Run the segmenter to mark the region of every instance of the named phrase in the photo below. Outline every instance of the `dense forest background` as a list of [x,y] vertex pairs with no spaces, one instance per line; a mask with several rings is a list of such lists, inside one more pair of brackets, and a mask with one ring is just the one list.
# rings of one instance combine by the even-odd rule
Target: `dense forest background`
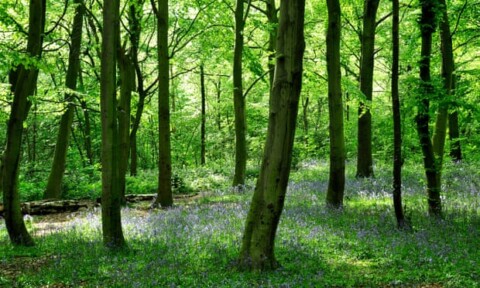
[[[233,4],[226,1],[183,1],[170,3],[169,49],[170,56],[172,159],[175,171],[201,165],[201,129],[202,115],[200,66],[204,70],[205,108],[205,155],[207,165],[221,170],[226,177],[233,175],[235,148],[232,70],[234,35]],[[71,27],[77,3],[48,2],[45,38],[42,59],[36,62],[25,55],[28,14],[28,3],[19,1],[3,1],[1,8],[1,53],[0,68],[2,104],[1,116],[5,131],[12,97],[8,80],[9,72],[20,64],[39,66],[38,84],[25,125],[24,151],[20,185],[30,185],[31,197],[41,197],[51,167],[60,119],[68,104],[64,99],[70,41]],[[99,105],[101,4],[97,1],[86,1],[85,21],[82,36],[81,59],[78,84],[72,100],[75,113],[72,125],[72,139],[68,150],[65,193],[73,192],[89,182],[81,180],[99,169],[101,131]],[[294,152],[294,165],[306,159],[327,160],[329,151],[327,85],[325,55],[326,8],[323,3],[311,2],[306,5],[305,37],[306,43],[303,89]],[[438,101],[432,101],[432,114],[441,101],[451,102],[451,111],[458,111],[462,151],[465,159],[474,160],[480,140],[478,136],[479,121],[476,102],[478,95],[478,7],[474,1],[449,1],[448,6],[456,66],[457,86],[455,97],[438,97]],[[251,8],[246,21],[244,34],[243,79],[246,92],[246,110],[249,176],[255,176],[260,162],[267,130],[269,85],[267,76],[269,56],[268,43],[269,31],[273,30],[262,10],[263,4],[259,1],[259,9]],[[145,172],[156,168],[158,162],[156,86],[156,27],[150,4],[139,1],[136,5],[141,31],[138,48],[138,68],[142,75],[145,103],[137,134],[138,169]],[[370,104],[372,116],[374,161],[388,161],[392,155],[393,143],[390,91],[391,41],[391,8],[389,2],[384,1],[379,4],[376,35],[373,100]],[[401,3],[400,40],[400,83],[404,157],[406,161],[417,161],[422,158],[414,119],[416,108],[415,96],[418,79],[420,33],[417,21],[420,13],[417,3]],[[357,155],[357,128],[359,103],[364,99],[359,87],[359,73],[363,6],[354,1],[342,1],[342,27],[341,58],[345,121],[346,161],[355,163]],[[433,82],[441,88],[441,60],[439,35],[435,32],[433,41],[432,72]],[[128,5],[122,2],[122,45],[129,50]],[[138,110],[139,94],[137,86],[133,93],[131,107],[132,119]],[[188,183],[203,190],[202,183]],[[0,140],[5,144],[5,132]]]

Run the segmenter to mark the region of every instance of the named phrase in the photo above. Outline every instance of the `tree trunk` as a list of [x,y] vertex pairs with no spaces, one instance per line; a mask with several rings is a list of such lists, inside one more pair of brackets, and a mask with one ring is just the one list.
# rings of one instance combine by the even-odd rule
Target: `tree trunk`
[[233,186],[241,186],[245,184],[246,165],[247,157],[246,129],[245,100],[243,96],[242,69],[242,57],[244,42],[243,34],[245,21],[244,20],[244,0],[236,0],[235,19],[235,41],[233,67],[233,92],[234,104],[235,126],[235,168]]
[[393,115],[394,144],[393,167],[393,203],[398,229],[409,229],[410,227],[409,223],[405,219],[402,202],[402,192],[401,188],[402,180],[402,167],[403,163],[402,152],[402,145],[401,116],[399,96],[399,84],[398,86],[399,78],[399,0],[393,0],[392,3],[393,16],[392,31],[392,72],[391,91]]
[[[44,199],[58,199],[62,198],[62,189],[61,189],[65,168],[69,138],[72,124],[74,111],[73,96],[70,92],[66,92],[64,101],[67,103],[67,108],[61,118],[60,125],[55,148],[55,152],[51,170],[44,195]],[[77,87],[77,79],[80,69],[80,54],[82,34],[83,18],[85,8],[82,0],[75,0],[76,7],[71,36],[71,47],[69,55],[69,64],[66,77],[66,87],[74,91]]]
[[277,30],[278,20],[277,11],[275,3],[275,0],[268,0],[264,3],[266,3],[266,9],[268,24],[270,25],[268,46],[267,50],[269,54],[268,64],[269,72],[269,76],[270,90],[272,90],[274,77],[275,61],[275,54],[276,46]]
[[327,45],[327,60],[328,82],[329,121],[330,149],[330,168],[328,189],[326,199],[327,206],[338,208],[343,207],[343,200],[345,181],[345,147],[344,130],[343,107],[341,81],[340,50],[341,18],[341,10],[339,0],[327,0],[328,12]]
[[276,70],[273,88],[270,99],[269,125],[262,166],[246,222],[239,259],[239,265],[242,269],[253,270],[272,270],[279,266],[274,254],[274,243],[276,231],[283,208],[291,163],[300,91],[301,91],[303,54],[305,46],[304,39],[304,10],[305,4],[304,0],[282,0],[280,7],[280,22],[278,30]]
[[204,166],[206,162],[206,130],[206,94],[205,89],[204,72],[204,68],[203,64],[201,65],[200,66],[200,72],[201,92],[201,165]]
[[129,19],[131,50],[131,56],[137,79],[137,91],[139,95],[139,99],[137,105],[137,109],[130,133],[130,176],[137,176],[137,160],[138,156],[137,151],[137,140],[136,138],[144,107],[147,94],[144,88],[144,80],[138,58],[138,53],[140,37],[142,31],[140,22],[142,15],[144,0],[138,0],[131,3],[129,9]]
[[373,177],[372,141],[372,122],[370,110],[372,99],[373,83],[375,38],[376,22],[376,16],[379,4],[379,0],[365,0],[364,4],[363,27],[361,46],[360,88],[365,97],[365,102],[360,102],[358,124],[357,168],[356,177],[364,178],[365,177]]
[[114,249],[122,248],[126,245],[123,234],[121,223],[121,213],[120,208],[121,204],[119,176],[119,135],[117,119],[116,78],[116,62],[119,22],[119,0],[104,0],[103,5],[102,55],[101,60],[101,109],[102,131],[102,219],[103,241],[105,246]]
[[159,154],[158,197],[154,205],[160,205],[163,207],[169,207],[173,205],[173,196],[171,186],[171,177],[172,173],[171,160],[170,125],[169,88],[169,66],[168,43],[168,0],[158,0],[157,24],[158,66],[158,77],[159,81],[158,96],[158,110]]
[[[439,23],[441,44],[442,62],[442,74],[445,97],[448,99],[454,94],[455,85],[454,76],[454,71],[455,67],[453,55],[452,40],[446,4],[445,0],[439,0],[439,14],[442,18]],[[448,101],[441,101],[437,112],[434,132],[433,137],[433,144],[434,154],[436,158],[438,184],[441,185],[441,175],[443,160],[445,142],[446,138],[448,117]]]
[[459,111],[455,110],[449,114],[449,118],[448,122],[449,126],[450,151],[450,155],[453,161],[455,162],[459,162],[463,159],[460,141],[459,125],[458,118],[458,112]]
[[90,164],[91,165],[95,164],[94,163],[94,158],[92,146],[91,128],[90,113],[88,109],[87,102],[83,99],[80,103],[83,113],[85,123],[84,124],[84,132],[83,130],[84,138],[84,143],[87,157]]
[[422,150],[424,165],[427,181],[427,193],[430,216],[441,216],[441,205],[440,192],[441,188],[437,174],[438,169],[434,153],[432,142],[430,139],[429,122],[429,98],[433,91],[433,86],[431,82],[430,67],[430,62],[432,46],[432,35],[435,30],[436,21],[435,17],[436,5],[436,0],[421,0],[422,13],[419,21],[422,41],[421,48],[421,58],[419,62],[420,68],[420,92],[418,102],[418,112],[416,116],[416,124]]
[[[7,230],[12,244],[28,246],[34,245],[34,241],[27,231],[20,208],[20,199],[18,189],[18,180],[20,165],[21,149],[23,129],[24,122],[27,117],[27,113],[29,105],[28,97],[33,95],[36,86],[39,69],[34,65],[28,69],[23,66],[20,67],[14,93],[14,97],[8,122],[6,148],[4,154],[2,174],[3,186],[3,201],[5,208],[4,216]],[[29,10],[29,25],[27,51],[30,57],[40,59],[42,52],[43,35],[45,20],[46,4],[46,0],[31,0]]]
[[131,98],[135,85],[135,73],[134,66],[131,59],[131,55],[121,49],[119,56],[119,65],[121,84],[120,98],[118,108],[119,142],[120,147],[119,164],[119,175],[120,195],[122,204],[125,204],[126,183],[125,178],[127,172],[130,148],[130,136]]

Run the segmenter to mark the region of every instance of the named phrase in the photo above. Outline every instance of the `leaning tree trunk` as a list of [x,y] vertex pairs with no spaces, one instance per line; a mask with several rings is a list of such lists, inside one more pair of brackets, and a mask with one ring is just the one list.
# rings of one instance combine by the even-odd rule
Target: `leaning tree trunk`
[[119,25],[119,0],[104,0],[103,13],[102,49],[101,66],[101,100],[102,140],[102,219],[103,241],[104,245],[110,248],[116,249],[124,247],[125,243],[121,223],[121,213],[120,208],[121,204],[119,176],[119,144],[117,116],[116,83],[116,69],[117,41]]
[[[22,65],[19,72],[16,81],[14,92],[14,97],[9,118],[7,130],[7,139],[6,148],[4,154],[2,174],[3,186],[3,199],[5,211],[4,214],[6,226],[12,244],[28,246],[34,245],[34,241],[27,231],[20,208],[20,199],[18,189],[18,180],[20,165],[21,149],[23,129],[24,122],[27,117],[29,104],[28,97],[33,95],[36,87],[38,74],[39,71],[35,64],[27,69]],[[38,60],[41,56],[42,50],[43,36],[45,20],[46,4],[46,0],[31,0],[29,10],[29,25],[27,49],[29,56]]]
[[329,181],[326,199],[327,206],[340,209],[343,205],[343,200],[345,181],[345,149],[344,130],[343,107],[341,83],[340,48],[341,20],[341,10],[339,0],[327,0],[328,12],[327,45],[327,60],[328,82],[329,121],[330,147],[330,164]]
[[282,0],[280,7],[280,21],[278,30],[276,70],[273,88],[270,99],[269,125],[262,166],[246,222],[240,255],[239,264],[241,268],[249,270],[271,270],[279,266],[274,254],[274,243],[276,231],[283,208],[291,163],[299,99],[302,84],[303,54],[305,46],[304,39],[304,14],[305,0]]
[[247,153],[246,131],[245,98],[243,97],[242,64],[242,57],[244,42],[243,34],[245,21],[244,18],[244,0],[236,0],[235,21],[235,40],[233,66],[233,92],[234,104],[235,126],[235,169],[233,182],[233,186],[240,186],[245,184]]
[[[67,92],[65,95],[65,101],[67,104],[67,108],[61,118],[59,130],[56,143],[54,157],[51,170],[44,195],[44,199],[58,199],[62,198],[62,189],[61,189],[65,168],[69,138],[74,114],[73,96],[71,92]],[[85,10],[85,6],[83,4],[83,0],[75,0],[76,7],[71,36],[71,47],[69,55],[69,64],[66,77],[66,87],[73,91],[77,89],[77,80],[80,69],[80,54],[82,34],[83,18]]]
[[430,105],[429,98],[433,93],[434,88],[431,82],[430,64],[432,47],[432,35],[435,30],[436,21],[435,16],[436,6],[437,0],[420,0],[422,13],[420,18],[421,42],[421,58],[419,62],[420,68],[420,89],[418,103],[418,111],[416,117],[416,124],[423,156],[425,170],[427,181],[427,193],[430,216],[441,216],[441,203],[440,194],[441,188],[439,180],[437,176],[438,167],[436,161],[432,143],[430,138],[429,119],[430,121],[429,112]]
[[393,167],[393,203],[398,229],[409,229],[410,227],[409,223],[405,219],[402,202],[402,192],[401,188],[402,182],[402,166],[403,162],[402,155],[402,141],[401,120],[401,116],[399,94],[399,84],[398,86],[399,78],[399,0],[393,0],[392,3],[393,16],[392,31],[392,72],[391,91],[393,115],[394,144]]
[[360,86],[361,91],[365,97],[365,101],[360,101],[358,124],[357,166],[356,177],[373,177],[372,139],[372,118],[370,110],[372,99],[373,84],[375,35],[376,25],[376,16],[380,0],[365,0],[364,4],[363,27],[361,46]]
[[159,169],[157,198],[154,205],[159,205],[163,207],[169,207],[173,205],[173,197],[171,185],[172,172],[171,161],[170,123],[169,90],[169,66],[168,43],[168,0],[159,0],[156,10],[157,20],[158,66],[158,77],[159,81],[158,92],[158,123],[159,135]]

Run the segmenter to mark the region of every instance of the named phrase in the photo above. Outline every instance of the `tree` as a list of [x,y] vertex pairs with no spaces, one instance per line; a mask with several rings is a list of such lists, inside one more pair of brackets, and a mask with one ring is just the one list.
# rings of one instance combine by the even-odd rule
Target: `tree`
[[405,218],[402,203],[402,192],[401,188],[402,182],[402,167],[403,163],[402,152],[402,141],[401,116],[399,94],[399,87],[398,83],[399,79],[399,0],[392,0],[392,7],[393,16],[392,29],[392,69],[391,92],[393,116],[394,142],[393,169],[393,202],[398,229],[409,229],[409,224]]
[[245,101],[243,92],[242,67],[244,40],[243,32],[250,5],[248,5],[247,10],[244,17],[244,0],[236,0],[235,17],[235,40],[233,66],[233,94],[234,104],[235,126],[235,169],[233,182],[233,186],[245,185],[245,179],[247,155],[246,128]]
[[201,95],[201,165],[204,166],[206,162],[206,138],[206,100],[205,83],[205,79],[204,67],[202,63],[200,66],[200,73]]
[[251,270],[269,270],[277,268],[279,264],[275,258],[274,251],[274,241],[277,228],[283,208],[291,163],[294,138],[302,80],[303,66],[303,55],[305,47],[304,38],[304,22],[305,0],[282,0],[280,6],[280,19],[277,38],[276,71],[270,101],[269,123],[261,170],[256,186],[247,218],[241,247],[239,263],[241,268]]
[[435,31],[436,23],[437,0],[421,0],[421,14],[419,22],[421,34],[421,58],[419,62],[420,70],[420,83],[418,99],[418,111],[416,117],[416,122],[417,130],[423,155],[424,167],[427,180],[427,193],[430,216],[441,216],[441,201],[440,194],[441,188],[439,180],[437,176],[438,171],[438,164],[436,160],[430,135],[429,122],[430,118],[429,113],[430,103],[429,99],[433,93],[434,88],[431,82],[431,74],[430,69],[432,46],[432,35]]
[[60,199],[62,196],[62,191],[61,187],[64,174],[69,139],[74,113],[74,96],[72,92],[76,90],[77,86],[77,80],[80,69],[80,55],[84,13],[85,11],[85,7],[82,0],[75,0],[76,5],[71,35],[71,42],[69,56],[69,64],[67,72],[65,86],[72,91],[65,93],[65,101],[67,105],[66,109],[60,120],[60,124],[55,147],[55,152],[51,170],[48,180],[44,196],[45,199]]
[[327,206],[338,208],[343,207],[343,198],[345,183],[345,146],[344,131],[343,108],[341,81],[340,50],[341,18],[341,10],[339,0],[327,0],[328,12],[327,45],[327,60],[328,82],[329,121],[330,147],[330,165],[328,189],[326,199]]
[[101,97],[102,147],[102,221],[103,241],[105,246],[114,249],[119,249],[126,245],[123,234],[121,223],[121,214],[120,207],[121,203],[120,170],[119,134],[118,127],[116,89],[116,68],[119,21],[119,0],[103,0],[103,7],[102,51],[101,58],[101,81],[100,85]]
[[169,207],[173,205],[173,197],[171,185],[172,172],[171,155],[170,129],[169,82],[169,65],[168,42],[168,0],[159,0],[157,8],[152,0],[152,6],[157,19],[158,70],[158,106],[159,156],[159,169],[157,198],[154,205],[159,205],[163,207]]
[[[446,4],[445,0],[439,0],[439,17],[441,17],[439,25],[440,31],[442,62],[442,74],[444,91],[443,92],[445,100],[440,103],[436,116],[435,126],[433,136],[432,143],[435,156],[436,157],[437,173],[438,182],[441,183],[441,174],[447,129],[448,113],[450,99],[454,93],[455,86],[454,73],[455,67],[453,54],[452,39]],[[455,146],[455,140],[451,143]],[[452,151],[456,149],[456,147],[452,147]]]
[[360,77],[360,88],[366,100],[360,102],[358,124],[357,166],[356,177],[373,177],[372,142],[372,122],[370,108],[372,100],[374,63],[375,44],[376,16],[380,0],[364,0],[363,30],[361,40],[361,54]]
[[2,177],[3,183],[3,201],[5,208],[4,214],[6,226],[11,242],[15,245],[30,246],[34,245],[34,241],[27,231],[20,208],[20,201],[18,189],[18,177],[19,177],[22,137],[25,119],[27,118],[29,109],[31,105],[28,97],[33,95],[36,88],[39,70],[37,65],[42,53],[42,47],[45,21],[46,5],[46,0],[30,0],[29,13],[29,25],[28,34],[27,53],[32,63],[18,66],[18,73],[15,80],[14,97],[8,122],[6,148],[4,152],[3,161]]

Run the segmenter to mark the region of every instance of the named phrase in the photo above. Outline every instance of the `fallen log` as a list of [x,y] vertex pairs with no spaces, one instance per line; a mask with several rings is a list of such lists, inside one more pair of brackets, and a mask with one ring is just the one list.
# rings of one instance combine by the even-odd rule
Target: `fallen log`
[[[21,210],[23,214],[36,215],[43,215],[56,213],[69,212],[75,212],[82,208],[89,208],[89,204],[85,201],[75,200],[56,200],[49,199],[45,200],[33,201],[21,203]],[[4,212],[4,205],[0,203],[0,216],[3,216]]]

